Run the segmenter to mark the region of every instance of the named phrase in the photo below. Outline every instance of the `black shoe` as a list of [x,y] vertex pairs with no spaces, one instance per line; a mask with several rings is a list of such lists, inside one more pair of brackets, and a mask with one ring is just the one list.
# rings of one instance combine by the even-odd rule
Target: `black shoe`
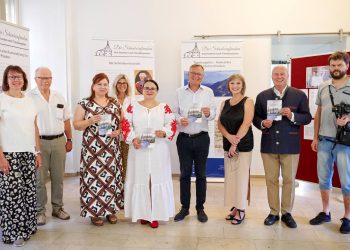
[[277,215],[275,215],[269,214],[265,220],[264,219],[264,224],[267,225],[272,225],[277,221],[279,220],[279,216]]
[[330,222],[331,220],[331,215],[330,211],[328,216],[325,212],[320,212],[317,216],[309,221],[310,224],[313,225],[319,225],[326,222]]
[[203,223],[208,221],[208,217],[204,211],[203,209],[199,209],[201,210],[197,210],[197,218],[199,221]]
[[297,225],[295,221],[290,213],[286,213],[281,216],[281,220],[285,223],[287,227],[292,228],[297,228]]
[[341,227],[340,228],[340,232],[344,234],[350,234],[350,220],[344,217],[344,218],[341,219],[342,223]]
[[182,209],[175,215],[174,220],[175,222],[183,220],[188,214],[189,216],[189,210],[184,208],[180,208]]

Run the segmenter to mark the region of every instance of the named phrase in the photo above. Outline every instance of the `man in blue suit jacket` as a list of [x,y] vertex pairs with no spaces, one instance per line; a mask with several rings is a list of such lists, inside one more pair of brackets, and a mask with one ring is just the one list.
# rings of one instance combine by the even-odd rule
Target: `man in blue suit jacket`
[[[300,126],[305,125],[311,122],[312,117],[310,113],[307,97],[302,91],[292,87],[287,86],[288,78],[288,71],[286,67],[282,66],[275,66],[272,72],[272,79],[275,86],[262,92],[256,97],[255,112],[253,123],[258,129],[262,131],[261,144],[261,154],[264,166],[270,212],[264,222],[265,225],[272,225],[279,220],[280,211],[282,215],[281,219],[289,228],[296,228],[297,225],[292,216],[291,211],[293,207],[295,192],[295,178],[299,161],[300,143]],[[271,110],[272,106],[268,107],[269,100],[275,100],[278,110],[276,118],[268,117],[268,108]],[[282,173],[283,181],[281,203],[279,196],[279,180],[280,170]],[[279,110],[278,106],[282,107]]]

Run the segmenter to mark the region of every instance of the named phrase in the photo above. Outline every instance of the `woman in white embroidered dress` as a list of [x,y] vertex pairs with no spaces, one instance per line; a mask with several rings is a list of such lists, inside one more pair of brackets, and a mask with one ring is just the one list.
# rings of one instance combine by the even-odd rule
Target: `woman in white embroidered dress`
[[144,85],[143,92],[144,100],[130,104],[126,110],[124,119],[122,122],[122,131],[126,142],[131,145],[129,152],[125,188],[125,217],[131,217],[133,223],[140,219],[142,224],[149,224],[153,228],[157,228],[159,224],[158,221],[168,221],[170,217],[173,217],[175,210],[174,206],[173,187],[171,175],[171,167],[169,143],[174,137],[176,130],[176,123],[174,115],[168,105],[164,103],[159,103],[156,98],[159,88],[157,83],[153,80],[147,80]]

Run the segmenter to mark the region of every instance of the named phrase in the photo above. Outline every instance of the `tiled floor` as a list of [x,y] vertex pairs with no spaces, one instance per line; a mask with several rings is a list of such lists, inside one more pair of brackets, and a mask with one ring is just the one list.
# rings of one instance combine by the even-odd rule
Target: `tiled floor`
[[[252,178],[251,204],[247,211],[247,217],[243,224],[235,227],[223,219],[228,211],[228,207],[223,207],[223,183],[208,183],[206,210],[210,220],[204,224],[197,221],[195,210],[191,208],[191,215],[181,222],[176,222],[161,223],[159,229],[153,229],[148,226],[132,223],[124,217],[122,211],[118,215],[119,221],[115,226],[107,223],[102,227],[92,226],[89,220],[79,217],[79,177],[66,177],[65,182],[65,208],[71,215],[71,219],[67,221],[62,221],[53,217],[47,212],[48,220],[47,225],[39,227],[38,233],[28,241],[23,249],[45,249],[56,250],[67,249],[71,250],[82,249],[163,249],[282,249],[305,249],[309,250],[318,249],[350,249],[350,235],[343,235],[339,233],[340,219],[343,215],[343,204],[339,201],[340,193],[338,189],[334,189],[331,203],[332,207],[332,222],[325,225],[315,226],[308,225],[308,220],[317,214],[320,208],[321,204],[317,185],[303,182],[299,182],[299,186],[296,190],[295,206],[293,214],[298,224],[298,229],[290,229],[280,222],[272,226],[264,226],[263,221],[269,211],[267,203],[265,182],[263,178]],[[178,178],[174,178],[175,200],[179,209],[179,183]],[[0,242],[0,250],[16,248]]]

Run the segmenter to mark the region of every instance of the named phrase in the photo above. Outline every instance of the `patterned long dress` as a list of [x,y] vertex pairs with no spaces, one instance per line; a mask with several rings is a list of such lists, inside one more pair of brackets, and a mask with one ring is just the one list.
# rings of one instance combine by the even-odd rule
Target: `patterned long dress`
[[[124,204],[123,192],[122,169],[121,159],[118,138],[112,138],[107,135],[100,136],[98,132],[98,124],[94,124],[84,129],[82,144],[80,170],[80,188],[81,216],[86,217],[90,216],[95,217],[99,217],[113,214],[117,211],[123,208]],[[84,99],[79,104],[85,111],[85,119],[88,119],[94,115],[101,114],[106,114],[111,115],[112,130],[118,129],[120,120],[121,108],[115,99],[111,99],[105,108],[92,101]]]

